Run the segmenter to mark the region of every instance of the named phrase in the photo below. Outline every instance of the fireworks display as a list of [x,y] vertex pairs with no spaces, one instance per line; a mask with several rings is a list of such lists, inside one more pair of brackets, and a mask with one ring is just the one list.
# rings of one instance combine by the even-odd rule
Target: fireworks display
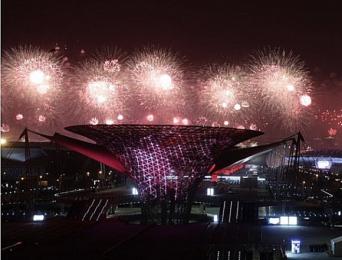
[[[26,127],[55,131],[59,129],[49,124],[53,121],[60,121],[60,129],[71,124],[105,124],[109,125],[122,123],[145,124],[202,125],[229,127],[268,131],[274,129],[292,132],[303,128],[307,121],[311,119],[311,111],[315,104],[310,78],[301,61],[291,53],[287,53],[278,49],[261,52],[254,56],[250,63],[240,65],[224,63],[220,65],[208,65],[196,74],[190,69],[186,69],[181,59],[169,50],[148,48],[133,54],[131,58],[121,53],[118,49],[102,51],[93,56],[81,49],[82,60],[77,64],[67,67],[63,64],[70,61],[65,57],[56,56],[56,52],[48,52],[32,47],[21,47],[3,52],[2,75],[2,121],[1,131],[8,136],[16,129]],[[339,110],[320,111],[314,118],[328,124],[325,133],[335,137],[335,130],[342,126]],[[192,80],[195,74],[197,80]]]
[[318,115],[316,115],[316,119],[319,119],[320,121],[325,123],[329,125],[330,126],[337,128],[342,128],[342,108],[340,109],[334,109],[330,110],[328,109],[321,111],[320,110]]
[[179,111],[180,107],[184,105],[183,73],[180,62],[172,52],[168,50],[155,49],[144,49],[144,50],[135,55],[131,60],[130,65],[130,70],[132,82],[139,104],[148,110],[155,110],[160,108],[164,110]]
[[[79,112],[76,116],[91,124],[106,123],[109,121],[114,123],[114,120],[109,118],[119,118],[124,116],[119,116],[125,109],[125,103],[128,89],[128,85],[126,81],[124,67],[126,57],[117,49],[111,50],[109,49],[102,53],[100,52],[93,57],[86,59],[75,71],[75,86],[69,90],[76,93],[80,102],[77,105],[80,109],[73,109]],[[68,95],[73,97],[75,93],[72,93]]]
[[22,47],[10,50],[5,52],[3,58],[2,76],[3,84],[10,86],[3,90],[11,90],[20,92],[35,99],[36,96],[55,95],[59,88],[62,82],[62,78],[63,74],[61,68],[61,61],[50,52],[46,52],[32,47]]
[[311,83],[307,72],[304,67],[303,63],[298,57],[293,55],[291,52],[287,53],[279,49],[264,51],[257,54],[253,59],[251,67],[252,72],[251,74],[252,84],[255,92],[254,96],[263,102],[258,103],[262,112],[267,114],[267,111],[272,111],[273,116],[283,121],[285,126],[289,127],[291,130],[300,128],[305,122],[307,115],[310,110],[306,108],[311,105],[312,101],[310,96],[311,90]]
[[250,106],[250,92],[248,86],[248,74],[239,67],[226,64],[222,66],[215,65],[210,67],[204,74],[206,76],[203,83],[202,82],[203,87],[201,91],[200,99],[202,104],[215,114],[217,114],[223,118],[238,123],[242,121],[244,116],[248,114],[240,110],[247,110]]
[[9,121],[15,119],[18,121],[23,121],[27,125],[35,126],[40,122],[39,117],[42,112],[49,119],[49,123],[53,122],[56,112],[56,108],[62,89],[63,72],[62,67],[62,60],[53,53],[44,51],[38,48],[28,47],[19,47],[4,52],[2,59],[2,90],[1,94],[2,98],[2,121]]

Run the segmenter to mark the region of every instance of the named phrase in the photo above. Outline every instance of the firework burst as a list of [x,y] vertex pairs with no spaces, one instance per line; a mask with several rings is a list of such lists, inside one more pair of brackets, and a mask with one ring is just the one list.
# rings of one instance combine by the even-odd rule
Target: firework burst
[[287,129],[301,128],[308,117],[310,110],[308,107],[312,103],[310,95],[311,91],[311,83],[307,72],[304,67],[304,65],[298,57],[293,55],[291,52],[287,53],[278,49],[267,51],[263,51],[259,53],[253,59],[251,69],[251,81],[253,85],[254,92],[254,96],[260,99],[258,114],[271,115],[276,118],[282,120],[282,125]]
[[40,114],[43,112],[49,124],[55,125],[55,110],[59,100],[63,78],[62,65],[62,59],[51,52],[44,51],[38,48],[28,47],[18,47],[3,52],[2,73],[2,110],[4,118],[9,121],[16,119],[17,120],[28,126],[37,124],[41,125],[38,119]]
[[126,98],[128,91],[128,86],[126,82],[125,63],[127,57],[117,49],[107,50],[106,51],[89,58],[82,63],[79,67],[75,69],[75,84],[76,92],[75,89],[70,90],[78,94],[80,102],[78,111],[81,113],[76,113],[78,117],[82,118],[86,122],[93,121],[94,117],[101,121],[110,120],[107,118],[116,118],[124,112]]
[[338,128],[342,128],[342,109],[326,109],[322,111],[317,111],[320,113],[317,115],[315,115],[315,118],[318,119],[325,124]]
[[4,52],[3,59],[2,74],[3,72],[3,82],[10,91],[14,89],[21,92],[25,95],[29,96],[33,98],[45,96],[54,96],[59,89],[62,82],[62,78],[63,74],[61,68],[61,59],[53,55],[53,53],[44,51],[40,49],[31,47],[19,47]]
[[251,104],[251,99],[249,90],[247,73],[238,66],[233,66],[225,63],[223,66],[213,65],[202,73],[205,77],[204,81],[201,82],[200,101],[201,105],[210,116],[219,119],[223,123],[228,120],[233,123],[241,123],[246,120]]
[[165,111],[168,110],[177,110],[184,105],[184,94],[182,89],[183,79],[183,73],[180,62],[178,61],[177,56],[168,50],[152,49],[145,49],[135,55],[130,62],[130,72],[132,80],[132,86],[134,86],[135,93],[137,96],[139,104],[143,106],[147,110],[153,110],[161,108]]

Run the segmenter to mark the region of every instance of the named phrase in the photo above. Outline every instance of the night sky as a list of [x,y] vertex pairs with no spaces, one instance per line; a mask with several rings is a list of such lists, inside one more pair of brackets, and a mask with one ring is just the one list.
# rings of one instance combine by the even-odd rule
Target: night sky
[[[265,47],[279,47],[292,51],[303,59],[312,76],[317,93],[314,100],[320,109],[342,109],[342,23],[341,8],[326,1],[311,1],[306,4],[291,4],[286,1],[278,2],[272,6],[252,1],[248,4],[241,4],[224,2],[219,4],[208,1],[204,2],[166,1],[151,2],[143,1],[74,1],[70,0],[48,1],[2,0],[2,49],[28,44],[45,48],[52,48],[57,44],[66,48],[71,57],[82,49],[92,51],[103,46],[117,46],[129,52],[137,48],[152,44],[173,49],[186,57],[193,66],[224,60],[235,63],[244,62],[250,54]],[[327,135],[328,126],[319,126],[314,135],[321,136]],[[342,128],[339,127],[337,136],[341,136]]]

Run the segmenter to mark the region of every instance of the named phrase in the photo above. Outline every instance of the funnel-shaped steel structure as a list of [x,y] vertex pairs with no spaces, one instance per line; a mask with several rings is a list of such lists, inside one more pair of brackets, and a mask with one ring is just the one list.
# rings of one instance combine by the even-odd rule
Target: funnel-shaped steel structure
[[82,125],[65,128],[72,132],[79,134],[95,141],[99,146],[103,146],[117,158],[137,182],[140,197],[146,205],[145,210],[149,215],[154,214],[154,205],[158,204],[161,208],[160,212],[171,220],[176,216],[184,215],[188,210],[188,204],[197,185],[209,171],[222,151],[250,138],[258,136],[263,133],[255,131],[222,127],[185,126],[165,125]]

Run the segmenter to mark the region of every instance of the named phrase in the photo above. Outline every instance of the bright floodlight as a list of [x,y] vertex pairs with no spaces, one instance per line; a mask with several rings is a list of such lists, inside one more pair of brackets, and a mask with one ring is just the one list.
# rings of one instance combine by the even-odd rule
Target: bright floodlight
[[133,187],[132,190],[132,195],[138,195],[138,192],[137,188]]
[[288,225],[289,223],[289,217],[287,216],[281,216],[280,219],[280,225]]
[[0,140],[0,144],[3,145],[7,143],[7,140],[5,138],[1,138]]
[[268,224],[278,225],[280,223],[280,219],[278,218],[269,218],[268,222],[270,223]]
[[32,71],[29,76],[29,79],[31,83],[36,84],[40,84],[44,83],[45,77],[45,76],[44,72],[39,69]]
[[171,77],[167,74],[163,74],[159,76],[159,83],[162,88],[166,90],[167,89],[172,89],[172,81]]
[[295,216],[289,216],[288,221],[289,225],[297,225],[298,221],[297,222],[297,217]]
[[332,165],[331,161],[327,160],[317,160],[316,163],[316,167],[319,169],[330,169]]
[[214,214],[216,215],[213,215],[213,222],[217,223],[218,221],[218,215]]
[[311,105],[311,103],[312,101],[310,96],[306,95],[302,95],[300,98],[300,102],[303,106],[307,106]]
[[33,221],[43,221],[45,217],[43,216],[45,215],[39,214],[37,215],[33,215]]

